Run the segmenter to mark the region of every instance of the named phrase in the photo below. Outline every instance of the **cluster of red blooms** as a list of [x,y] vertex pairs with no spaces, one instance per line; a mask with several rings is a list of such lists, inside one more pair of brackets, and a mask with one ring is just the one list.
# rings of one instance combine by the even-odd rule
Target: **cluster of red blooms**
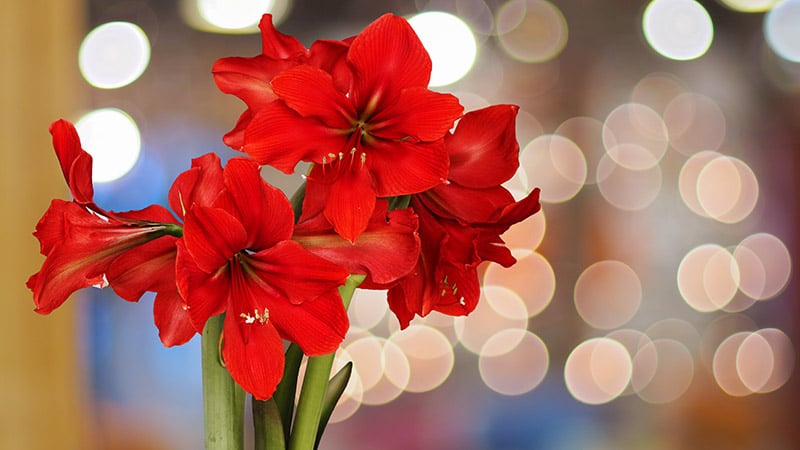
[[[73,201],[54,199],[34,231],[46,258],[40,271],[29,279],[37,311],[46,314],[61,305],[73,291],[90,286],[110,286],[121,298],[136,302],[146,291],[155,292],[154,318],[165,346],[184,344],[213,316],[225,313],[222,356],[233,379],[258,399],[270,398],[283,373],[283,340],[297,343],[307,356],[334,352],[350,327],[338,290],[350,273],[366,275],[360,288],[387,289],[389,306],[405,329],[415,315],[424,316],[433,311],[451,315],[469,315],[480,297],[477,265],[486,260],[509,266],[516,262],[500,237],[510,226],[539,211],[538,189],[519,202],[502,186],[517,170],[519,149],[514,132],[517,106],[497,105],[464,114],[457,97],[427,89],[432,61],[406,20],[389,14],[379,18],[356,36],[342,41],[321,40],[306,49],[297,39],[277,32],[267,14],[261,22],[263,54],[248,58],[231,57],[219,60],[212,69],[219,88],[242,99],[248,106],[233,130],[225,135],[224,143],[249,155],[231,159],[223,168],[217,155],[209,154],[193,160],[191,168],[178,176],[168,193],[170,210],[158,205],[122,213],[104,210],[93,202],[92,157],[83,150],[75,128],[63,119],[50,125],[54,146]],[[260,165],[270,165],[291,174],[300,161],[312,162],[298,221],[286,196],[260,178]]]

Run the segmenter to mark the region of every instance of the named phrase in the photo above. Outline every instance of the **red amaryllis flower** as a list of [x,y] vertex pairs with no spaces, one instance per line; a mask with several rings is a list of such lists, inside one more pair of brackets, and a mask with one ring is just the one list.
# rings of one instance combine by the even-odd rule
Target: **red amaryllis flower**
[[[280,100],[270,102],[253,116],[245,132],[243,150],[260,163],[268,164],[290,174],[300,160],[316,163],[308,178],[309,191],[315,189],[326,198],[325,216],[341,236],[352,242],[366,229],[374,210],[376,197],[390,197],[421,192],[445,181],[449,159],[441,141],[463,110],[455,96],[433,92],[427,88],[431,70],[431,61],[422,44],[405,19],[387,14],[375,21],[354,38],[347,52],[346,61],[352,71],[352,82],[344,92],[332,74],[312,65],[299,65],[278,73],[271,81],[272,92]],[[316,183],[324,188],[313,188]]]
[[[41,252],[46,258],[39,272],[29,278],[27,285],[33,292],[37,312],[46,314],[58,307],[76,290],[91,286],[103,287],[110,285],[118,295],[129,301],[137,301],[145,291],[156,292],[156,320],[162,341],[166,346],[180,344],[190,339],[194,332],[177,294],[174,271],[175,237],[169,234],[175,232],[177,226],[174,218],[164,207],[153,205],[141,210],[122,213],[111,213],[100,208],[93,202],[92,171],[92,157],[81,148],[80,139],[73,125],[65,120],[53,122],[50,128],[56,153],[63,173],[73,195],[73,201],[54,200],[37,225],[34,235],[39,239]],[[158,310],[172,311],[170,317],[159,320]]]
[[349,274],[346,270],[310,252],[292,240],[293,216],[291,205],[281,192],[261,179],[258,165],[251,160],[236,158],[229,161],[223,172],[224,189],[212,206],[195,205],[187,209],[182,239],[178,243],[177,272],[178,287],[188,306],[191,319],[199,331],[210,317],[225,312],[222,356],[231,375],[244,389],[259,399],[269,399],[282,375],[284,360],[282,338],[296,342],[306,355],[321,355],[334,351],[343,339],[348,327],[348,320],[338,290]]
[[424,316],[434,310],[450,315],[465,315],[474,310],[480,295],[477,267],[482,261],[493,261],[507,267],[516,262],[500,237],[509,227],[535,213],[540,209],[538,188],[521,201],[515,201],[510,193],[500,185],[511,177],[517,169],[519,147],[515,137],[514,124],[518,107],[511,105],[499,105],[468,113],[460,121],[454,133],[445,137],[445,146],[450,156],[450,169],[449,182],[412,197],[410,206],[419,214],[422,248],[415,270],[391,288],[388,295],[390,306],[404,329],[415,315]]
[[216,84],[222,92],[235,95],[246,103],[247,109],[240,117],[234,129],[224,136],[223,141],[229,146],[240,151],[244,143],[244,132],[255,114],[262,108],[277,98],[272,90],[270,82],[277,73],[300,64],[309,64],[327,71],[332,74],[338,85],[345,89],[349,85],[351,78],[349,69],[343,60],[352,38],[344,41],[328,40],[318,40],[307,50],[296,38],[279,32],[274,28],[271,14],[265,14],[259,24],[262,40],[262,54],[250,58],[236,57],[222,58],[215,63],[212,70]]

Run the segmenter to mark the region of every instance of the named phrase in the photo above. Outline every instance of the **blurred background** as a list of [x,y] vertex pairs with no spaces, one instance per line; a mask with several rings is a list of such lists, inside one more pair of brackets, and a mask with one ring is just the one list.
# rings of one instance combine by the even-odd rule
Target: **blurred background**
[[[317,39],[342,39],[355,34],[384,12],[407,16],[433,58],[432,89],[456,94],[468,110],[499,103],[519,104],[520,171],[506,186],[519,198],[537,186],[542,188],[543,210],[503,236],[519,261],[514,267],[482,266],[484,293],[478,309],[466,319],[432,315],[400,333],[381,292],[358,292],[350,310],[352,328],[336,361],[354,361],[356,373],[322,441],[324,449],[559,449],[717,449],[790,450],[800,447],[795,415],[800,386],[796,374],[799,317],[797,273],[793,268],[798,242],[798,180],[800,141],[800,0],[743,0],[565,1],[527,0],[337,1],[309,0],[5,0],[0,15],[0,176],[3,218],[1,285],[5,293],[0,335],[0,449],[202,449],[202,412],[198,337],[180,348],[162,348],[152,321],[152,297],[128,304],[108,290],[85,289],[48,317],[36,316],[25,280],[42,262],[32,230],[52,198],[68,198],[46,128],[60,116],[77,123],[85,148],[95,156],[96,203],[115,212],[166,202],[167,189],[192,158],[213,150],[224,159],[235,155],[220,142],[245,107],[238,99],[218,92],[209,70],[218,57],[257,55],[261,49],[255,24],[263,12],[273,12],[279,31],[296,36],[307,46]],[[265,168],[263,177],[292,194],[300,179]]]

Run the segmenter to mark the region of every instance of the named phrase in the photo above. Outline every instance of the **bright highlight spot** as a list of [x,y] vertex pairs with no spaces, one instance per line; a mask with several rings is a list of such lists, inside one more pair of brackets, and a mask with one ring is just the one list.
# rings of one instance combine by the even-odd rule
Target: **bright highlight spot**
[[258,24],[263,14],[272,11],[275,1],[273,0],[197,0],[197,9],[201,18],[210,25],[225,30],[237,30],[251,28]]
[[753,210],[757,202],[759,189],[757,179],[751,169],[742,161],[736,158],[725,156],[719,156],[706,163],[697,176],[697,198],[702,209],[709,217],[724,223],[736,223],[746,218]]
[[622,394],[631,379],[632,371],[632,363],[629,353],[621,343],[609,338],[594,338],[583,342],[573,349],[566,361],[564,375],[567,388],[574,398],[586,404],[601,404],[610,402]]
[[409,377],[405,390],[409,392],[425,392],[433,390],[442,384],[449,377],[454,365],[454,358],[453,347],[441,331],[426,325],[411,325],[406,329],[393,334],[388,340],[393,343],[404,353],[409,364]]
[[684,344],[675,340],[667,339],[657,339],[643,345],[636,354],[633,360],[633,370],[632,385],[638,396],[646,402],[656,404],[665,404],[675,400],[688,390],[694,375],[694,369],[693,356]]
[[409,19],[409,23],[417,34],[430,55],[432,62],[432,71],[429,86],[444,86],[458,81],[468,73],[476,60],[477,46],[473,32],[465,22],[456,16],[443,12],[430,11],[419,14]]
[[715,244],[705,244],[692,249],[685,255],[678,268],[677,279],[679,290],[681,295],[688,305],[700,312],[709,312],[721,309],[730,302],[738,289],[740,277],[740,270],[732,254],[724,248]]
[[689,60],[698,58],[707,52],[713,40],[713,24],[710,16],[701,4],[693,0],[652,0],[643,13],[643,32],[647,41],[656,52],[669,59],[678,60]]
[[766,393],[775,391],[784,385],[793,372],[795,361],[795,352],[791,341],[783,331],[773,328],[765,328],[754,332],[746,331],[737,332],[726,338],[717,348],[713,360],[713,374],[719,386],[728,394],[734,396],[743,396],[755,393]]
[[508,329],[526,329],[528,321],[527,310],[520,297],[514,292],[509,289],[498,286],[484,286],[478,304],[475,309],[470,315],[456,317],[454,321],[454,328],[461,344],[470,351],[476,354],[480,353],[482,347],[489,338],[500,331]]
[[124,22],[111,22],[99,26],[87,34],[82,43],[79,50],[79,65],[81,73],[88,83],[97,88],[108,89],[120,88],[133,82],[140,77],[149,64],[151,50],[149,41],[143,30],[135,24]]
[[662,158],[668,148],[668,139],[667,128],[658,113],[646,106],[634,103],[628,103],[619,106],[612,111],[605,120],[602,133],[603,143],[607,153],[618,165],[633,170],[644,170],[655,166]]
[[764,31],[766,40],[771,49],[779,56],[784,59],[793,62],[800,62],[800,20],[800,0],[786,0],[779,3],[765,15],[764,22]]
[[768,11],[782,0],[720,0],[724,5],[738,12],[755,13]]
[[574,142],[562,136],[554,135],[544,135],[535,139],[525,146],[520,155],[521,168],[525,171],[527,180],[533,180],[537,186],[541,188],[541,202],[558,203],[565,202],[574,197],[583,186],[587,175],[587,168],[585,159],[581,150]]
[[637,275],[630,266],[619,261],[607,260],[592,264],[582,272],[575,284],[574,293],[574,300],[576,308],[582,319],[595,328],[604,329],[610,329],[620,327],[629,321],[638,310],[642,297],[642,289],[640,281]]
[[733,254],[741,272],[741,280],[738,288],[746,295],[756,300],[764,300],[772,298],[779,294],[785,287],[789,280],[791,272],[791,257],[786,245],[779,239],[773,235],[766,233],[758,233],[745,238],[736,248]]
[[498,292],[510,290],[518,296],[522,301],[529,317],[535,316],[542,312],[550,303],[554,295],[556,286],[555,272],[545,257],[538,253],[534,252],[529,255],[518,259],[517,263],[509,268],[505,268],[496,263],[488,266],[484,275],[483,282],[484,290],[496,288],[505,289]]
[[531,255],[543,241],[546,230],[546,217],[544,211],[540,211],[510,228],[501,237],[515,258],[520,259]]
[[610,155],[604,154],[597,166],[596,175],[598,187],[602,196],[612,205],[622,210],[633,211],[642,210],[651,204],[656,198],[661,190],[663,180],[660,165],[655,165],[645,170],[635,170],[626,168],[614,162]]
[[352,325],[365,329],[370,329],[374,327],[385,317],[388,310],[387,293],[385,290],[376,290],[358,289],[353,296],[348,312]]
[[496,392],[506,395],[520,395],[530,391],[540,384],[546,374],[549,364],[549,355],[547,347],[539,337],[529,331],[521,330],[503,330],[492,336],[481,348],[479,360],[479,368],[481,377],[486,385]]
[[550,2],[542,0],[510,0],[503,5],[497,13],[496,26],[499,42],[502,47],[511,57],[524,62],[543,62],[554,58],[560,54],[568,41],[568,28],[566,20],[560,10]]
[[98,183],[113,181],[120,178],[129,172],[137,162],[141,151],[141,139],[138,127],[132,118],[123,111],[113,108],[106,108],[92,111],[78,120],[75,126],[80,136],[83,147],[93,158],[93,181]]

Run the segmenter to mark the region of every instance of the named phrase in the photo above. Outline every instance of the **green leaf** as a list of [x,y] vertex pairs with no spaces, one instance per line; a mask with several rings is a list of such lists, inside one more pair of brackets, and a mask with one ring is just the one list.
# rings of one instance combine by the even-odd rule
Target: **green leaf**
[[286,351],[285,358],[284,374],[273,396],[281,418],[284,436],[288,440],[291,430],[298,375],[303,356],[303,352],[296,343],[291,343]]
[[317,450],[325,428],[338,402],[345,390],[351,376],[352,372],[353,363],[350,361],[332,377],[328,384],[323,401],[322,413],[320,419],[315,445]]
[[253,412],[254,434],[254,448],[257,450],[286,450],[286,441],[280,412],[274,397],[267,400],[257,400],[253,399],[252,408]]

